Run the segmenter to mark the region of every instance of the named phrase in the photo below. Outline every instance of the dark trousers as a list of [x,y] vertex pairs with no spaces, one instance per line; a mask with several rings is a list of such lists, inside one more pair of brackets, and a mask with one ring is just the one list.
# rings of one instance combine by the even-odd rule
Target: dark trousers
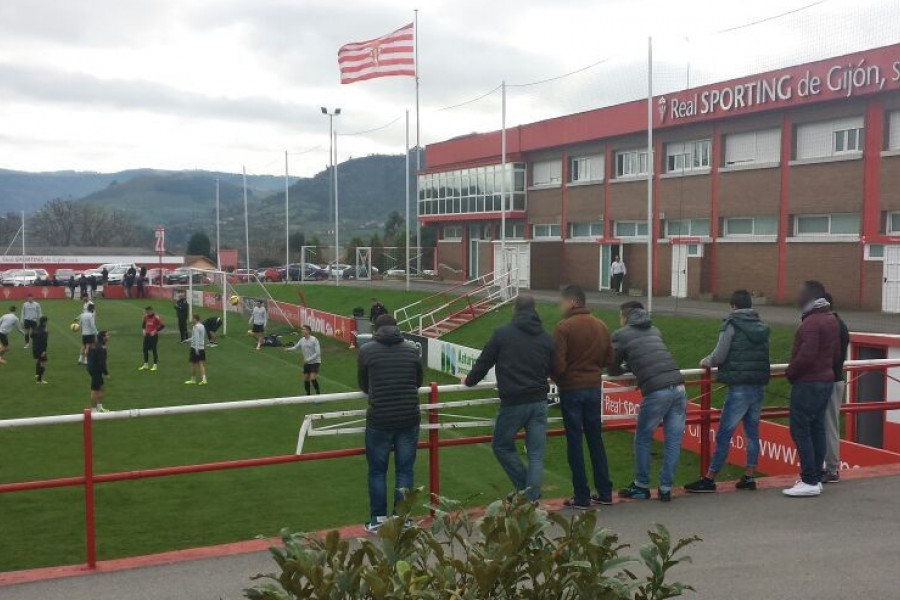
[[143,361],[148,364],[149,354],[152,350],[153,360],[154,365],[158,363],[158,354],[157,350],[158,340],[158,335],[145,335],[143,339]]
[[187,318],[182,319],[180,316],[178,319],[178,325],[181,342],[188,338],[188,325]]
[[576,390],[560,391],[560,397],[564,426],[566,434],[568,463],[571,469],[575,500],[581,504],[590,501],[590,489],[587,481],[582,439],[586,439],[593,472],[593,483],[599,495],[603,498],[610,498],[612,494],[612,484],[609,478],[607,457],[601,433],[602,398],[600,388],[589,388]]
[[790,433],[797,448],[801,471],[801,478],[804,483],[811,485],[820,484],[826,449],[825,414],[833,388],[833,382],[796,382],[792,384],[790,399],[790,413],[789,417]]
[[387,474],[391,450],[394,450],[395,469],[394,509],[402,496],[401,490],[411,490],[414,485],[414,471],[419,433],[419,424],[411,428],[393,431],[383,431],[367,426],[365,434],[365,448],[368,467],[368,478],[370,513],[372,519],[387,516]]
[[624,274],[613,274],[611,277],[611,287],[614,292],[618,293],[622,292],[622,286],[624,278]]

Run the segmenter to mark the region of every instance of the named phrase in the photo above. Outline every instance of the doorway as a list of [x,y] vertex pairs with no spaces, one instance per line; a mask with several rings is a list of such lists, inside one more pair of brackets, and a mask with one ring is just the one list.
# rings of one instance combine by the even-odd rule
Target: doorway
[[883,272],[882,303],[882,311],[888,313],[900,313],[900,245],[884,245]]
[[686,298],[688,294],[688,266],[689,244],[671,244],[672,257],[671,272],[671,296],[677,298]]
[[604,244],[600,246],[599,283],[598,290],[611,290],[611,263],[616,256],[619,256],[624,263],[625,259],[623,255],[624,246],[620,244]]

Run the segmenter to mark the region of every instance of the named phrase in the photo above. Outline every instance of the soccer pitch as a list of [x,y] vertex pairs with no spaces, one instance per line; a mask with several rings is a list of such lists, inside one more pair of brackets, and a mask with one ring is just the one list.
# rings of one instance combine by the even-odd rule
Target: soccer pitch
[[[282,527],[307,531],[363,522],[368,515],[364,457],[350,458],[97,485],[98,558],[105,559],[250,539],[257,535],[274,536]],[[220,338],[220,347],[208,350],[209,387],[186,386],[188,348],[178,343],[177,326],[171,303],[155,300],[98,301],[97,324],[111,332],[105,406],[113,410],[296,395],[303,393],[299,357],[274,347],[255,352],[244,321],[229,314],[230,336]],[[294,406],[94,423],[95,473],[99,473],[288,454],[294,451],[300,424],[305,413],[364,407],[360,401],[321,406]],[[69,330],[69,323],[80,310],[80,302],[48,301],[41,303],[50,323],[48,385],[34,384],[34,363],[20,336],[13,334],[7,364],[1,367],[0,418],[76,413],[89,405],[89,376],[75,363],[81,336]],[[83,562],[83,491],[79,487],[0,495],[3,534],[0,538],[0,571]],[[83,466],[80,424],[0,431],[0,482],[11,482],[79,475]],[[486,444],[442,449],[441,457],[442,494],[483,504],[507,492],[509,484]],[[659,322],[682,367],[692,366],[714,344],[718,323],[708,320],[665,318]],[[324,393],[355,390],[356,352],[339,343],[322,338],[323,364],[320,379]],[[142,362],[140,320],[145,305],[152,304],[167,326],[160,339],[160,370],[154,373],[137,371]],[[367,306],[373,293],[365,288],[305,286],[308,305],[337,311],[346,306]],[[547,445],[544,496],[563,497],[571,492],[563,439],[554,437]],[[619,432],[605,436],[614,484],[626,485],[631,477],[631,435]],[[504,309],[452,333],[450,340],[480,347],[494,327],[509,317]],[[309,439],[305,451],[360,447],[362,435]],[[698,474],[698,458],[685,452],[677,478],[682,483]],[[790,331],[773,331],[773,361],[781,361]],[[423,294],[379,293],[392,309],[401,298],[417,299]],[[427,484],[427,459],[421,453],[416,468],[417,485]],[[555,321],[555,307],[541,305],[548,329]],[[297,291],[277,284],[270,287],[277,298]],[[429,371],[425,379],[449,384],[451,378]],[[480,430],[444,431],[444,436],[486,433]],[[603,513],[615,524],[615,509]],[[470,410],[492,412],[492,407]]]

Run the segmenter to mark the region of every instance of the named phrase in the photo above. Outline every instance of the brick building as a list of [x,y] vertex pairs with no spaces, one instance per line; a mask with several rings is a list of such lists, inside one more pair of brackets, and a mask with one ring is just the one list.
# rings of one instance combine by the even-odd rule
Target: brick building
[[[647,159],[647,102],[642,100],[510,128],[507,132],[507,182],[506,245],[524,286],[548,290],[573,281],[593,290],[609,288],[609,263],[620,254],[628,267],[627,287],[645,288],[648,247],[652,249],[652,276],[656,295],[726,298],[734,288],[743,287],[774,302],[789,301],[798,282],[813,278],[826,282],[840,306],[900,312],[900,44],[668,94],[653,99],[653,154]],[[501,133],[495,130],[428,145],[428,169],[419,174],[419,220],[438,229],[436,264],[444,277],[461,280],[488,273],[499,260],[501,211]],[[653,188],[651,232],[647,231],[647,176],[652,163]]]

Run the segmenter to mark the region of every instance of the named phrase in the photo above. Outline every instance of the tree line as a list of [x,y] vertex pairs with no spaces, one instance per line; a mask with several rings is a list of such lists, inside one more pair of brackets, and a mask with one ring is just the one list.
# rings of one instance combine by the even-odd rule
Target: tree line
[[29,240],[38,240],[49,246],[67,247],[72,246],[145,246],[152,243],[152,231],[148,228],[140,225],[124,211],[72,200],[58,198],[48,202],[31,216],[27,218],[26,229]]

